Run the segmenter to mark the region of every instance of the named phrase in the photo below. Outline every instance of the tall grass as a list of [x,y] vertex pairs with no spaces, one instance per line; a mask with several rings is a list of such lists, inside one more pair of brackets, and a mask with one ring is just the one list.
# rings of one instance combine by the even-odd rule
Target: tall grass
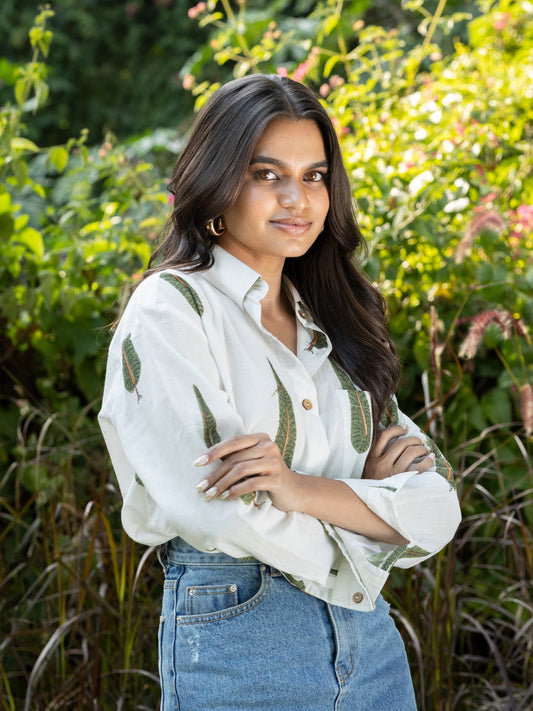
[[[161,571],[153,550],[135,545],[120,528],[120,498],[94,420],[84,416],[70,434],[61,418],[26,407],[18,429],[20,462],[9,467],[0,484],[1,547],[0,570],[1,639],[0,648],[0,708],[18,711],[65,709],[156,709],[158,704],[157,651],[156,637],[159,614]],[[33,494],[27,490],[33,477],[35,486]]]
[[[498,458],[499,446],[492,447],[485,455],[480,453],[479,446],[502,427],[491,427],[474,440],[465,443],[451,455],[453,460],[463,462],[458,473],[464,519],[454,540],[433,562],[415,568],[406,584],[404,572],[395,572],[389,587],[389,594],[410,653],[420,711],[527,711],[533,707],[533,536],[531,528],[533,489],[515,489],[503,480],[505,470]],[[532,463],[518,437],[512,439],[531,482]]]

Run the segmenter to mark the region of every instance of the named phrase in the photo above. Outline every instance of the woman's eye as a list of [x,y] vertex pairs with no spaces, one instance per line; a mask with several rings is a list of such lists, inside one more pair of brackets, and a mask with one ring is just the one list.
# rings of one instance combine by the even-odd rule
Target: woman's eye
[[269,181],[276,180],[277,176],[272,170],[268,169],[263,169],[256,172],[255,175],[256,179],[264,181]]
[[306,178],[305,179],[310,182],[320,182],[325,180],[327,176],[328,175],[319,171],[310,171],[310,172],[306,174]]

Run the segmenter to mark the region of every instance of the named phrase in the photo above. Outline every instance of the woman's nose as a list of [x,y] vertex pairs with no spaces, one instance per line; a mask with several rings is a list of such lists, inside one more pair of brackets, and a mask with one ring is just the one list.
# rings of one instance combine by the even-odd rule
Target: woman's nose
[[289,183],[284,185],[282,190],[280,191],[279,200],[280,205],[285,208],[302,209],[307,203],[307,194],[303,185],[296,181],[292,181]]

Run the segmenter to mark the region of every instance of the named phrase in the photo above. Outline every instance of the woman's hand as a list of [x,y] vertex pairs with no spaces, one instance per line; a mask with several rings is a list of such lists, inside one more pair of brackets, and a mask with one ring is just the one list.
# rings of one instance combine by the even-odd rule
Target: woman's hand
[[400,426],[392,426],[380,432],[367,458],[363,473],[363,478],[370,479],[382,479],[411,470],[421,473],[430,469],[434,462],[434,455],[422,442],[417,436],[406,437],[407,429]]
[[217,460],[223,460],[195,487],[208,499],[218,498],[223,499],[235,498],[261,489],[268,492],[274,506],[283,511],[298,510],[301,489],[299,482],[302,476],[290,470],[285,463],[277,445],[267,434],[260,433],[236,436],[225,440],[211,447],[195,462],[196,466],[204,466]]

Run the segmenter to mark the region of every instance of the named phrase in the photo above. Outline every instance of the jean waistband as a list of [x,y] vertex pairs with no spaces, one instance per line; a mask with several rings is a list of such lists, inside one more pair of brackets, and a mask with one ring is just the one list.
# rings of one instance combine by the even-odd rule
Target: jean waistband
[[197,549],[185,542],[182,538],[177,537],[161,545],[158,552],[159,561],[164,565],[165,563],[187,565],[261,565],[260,561],[252,557],[242,558],[234,558],[220,551],[206,552]]

